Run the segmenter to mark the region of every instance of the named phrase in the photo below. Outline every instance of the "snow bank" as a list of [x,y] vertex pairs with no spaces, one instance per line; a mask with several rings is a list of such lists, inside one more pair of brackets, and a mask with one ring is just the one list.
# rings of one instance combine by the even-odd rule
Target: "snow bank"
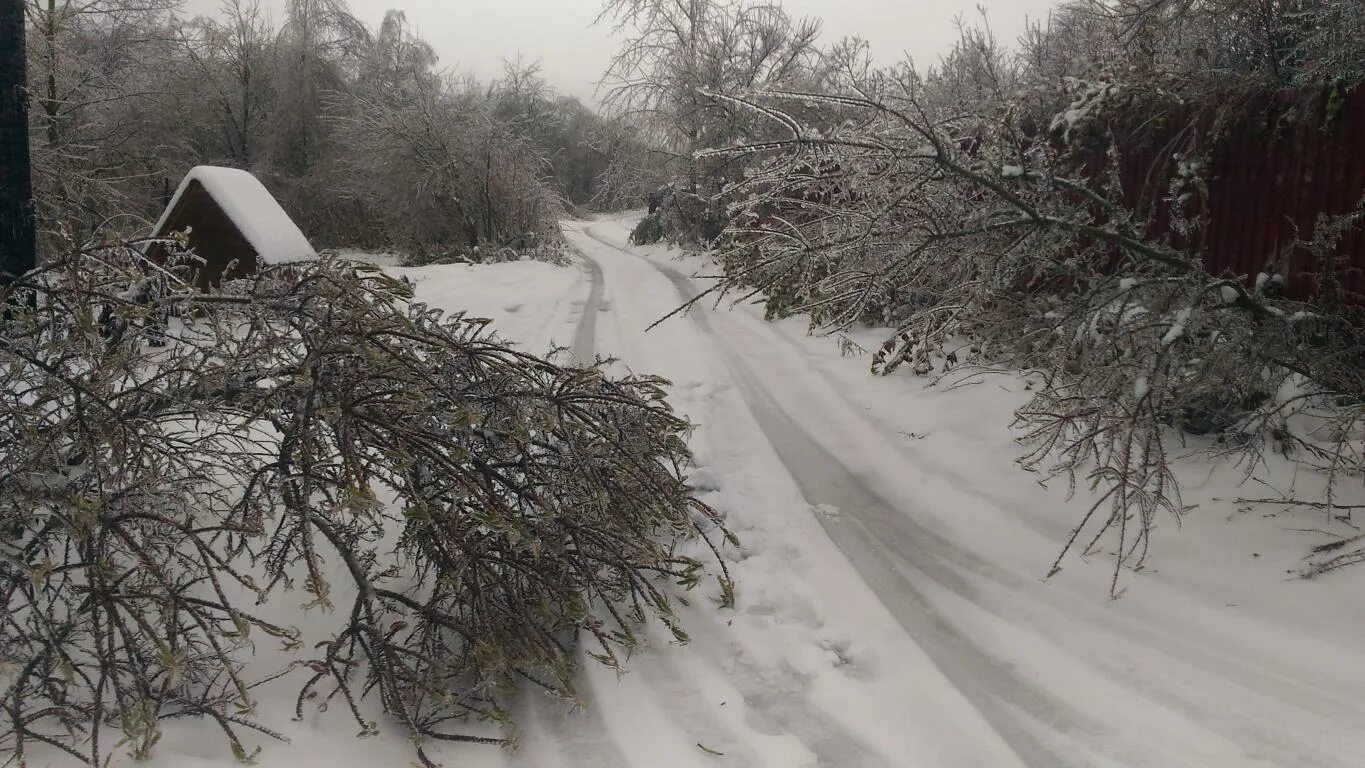
[[316,258],[316,252],[294,222],[257,178],[243,170],[210,166],[197,166],[188,172],[153,231],[160,234],[190,185],[197,181],[230,219],[255,251],[261,264],[280,264]]
[[492,319],[497,334],[516,342],[524,349],[535,354],[545,353],[552,347],[571,343],[585,303],[586,290],[581,270],[537,261],[519,261],[484,265],[455,264],[408,268],[390,267],[384,270],[395,277],[404,277],[413,282],[415,300],[451,312],[462,311],[470,316]]

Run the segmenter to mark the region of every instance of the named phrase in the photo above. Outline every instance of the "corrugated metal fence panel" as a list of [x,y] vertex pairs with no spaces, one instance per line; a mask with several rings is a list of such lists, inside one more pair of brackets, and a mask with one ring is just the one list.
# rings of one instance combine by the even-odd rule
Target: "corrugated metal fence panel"
[[[1245,276],[1249,281],[1266,268],[1284,275],[1288,294],[1300,299],[1313,295],[1319,283],[1319,264],[1302,248],[1292,249],[1297,239],[1311,240],[1319,215],[1339,215],[1355,209],[1365,194],[1365,87],[1344,95],[1323,87],[1316,92],[1275,91],[1252,94],[1234,108],[1200,109],[1196,106],[1173,107],[1135,121],[1126,132],[1120,131],[1118,168],[1126,202],[1147,219],[1149,237],[1170,236],[1175,244],[1185,245],[1172,229],[1168,192],[1178,173],[1178,154],[1189,157],[1201,154],[1208,161],[1203,173],[1208,188],[1199,204],[1206,221],[1192,246],[1203,255],[1206,268],[1216,275]],[[1339,242],[1337,272],[1344,288],[1359,298],[1365,295],[1365,233],[1358,229]]]

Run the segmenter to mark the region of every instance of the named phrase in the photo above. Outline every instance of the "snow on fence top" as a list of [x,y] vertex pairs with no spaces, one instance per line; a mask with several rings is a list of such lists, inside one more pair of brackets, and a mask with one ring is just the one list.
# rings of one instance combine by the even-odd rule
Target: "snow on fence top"
[[316,258],[317,254],[301,231],[275,199],[257,178],[247,171],[213,166],[196,166],[188,172],[157,223],[154,233],[164,234],[162,229],[176,210],[182,197],[192,184],[197,181],[238,230],[255,252],[260,264],[279,264]]

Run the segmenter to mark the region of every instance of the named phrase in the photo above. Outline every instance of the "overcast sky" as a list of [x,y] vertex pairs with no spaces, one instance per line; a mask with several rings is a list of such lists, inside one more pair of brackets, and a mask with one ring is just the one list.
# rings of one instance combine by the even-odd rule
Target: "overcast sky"
[[[501,62],[521,53],[526,60],[541,60],[546,79],[558,89],[591,102],[595,86],[616,47],[609,28],[592,26],[602,4],[600,0],[350,0],[351,9],[371,27],[377,26],[388,8],[403,10],[415,31],[438,51],[443,66],[471,71],[485,79],[501,73]],[[908,52],[921,64],[935,63],[956,38],[954,19],[959,13],[975,18],[977,5],[986,5],[991,24],[1000,40],[1011,45],[1024,29],[1026,18],[1044,18],[1054,0],[787,0],[783,4],[793,16],[810,15],[823,19],[826,40],[857,34],[868,40],[879,63],[892,63]],[[189,13],[216,14],[222,0],[185,0]],[[260,0],[278,24],[286,0]]]

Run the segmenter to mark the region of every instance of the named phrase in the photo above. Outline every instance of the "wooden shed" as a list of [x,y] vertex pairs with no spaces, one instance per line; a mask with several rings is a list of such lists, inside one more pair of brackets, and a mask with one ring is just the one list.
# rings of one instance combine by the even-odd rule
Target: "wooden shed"
[[[203,291],[219,285],[225,279],[233,279],[252,274],[262,266],[293,262],[316,258],[316,253],[306,238],[260,181],[247,171],[209,166],[197,166],[189,172],[179,186],[153,230],[153,238],[165,238],[176,232],[187,232],[189,246],[203,262],[193,269],[193,283]],[[153,242],[146,252],[153,259],[164,260],[167,255],[164,245]]]

